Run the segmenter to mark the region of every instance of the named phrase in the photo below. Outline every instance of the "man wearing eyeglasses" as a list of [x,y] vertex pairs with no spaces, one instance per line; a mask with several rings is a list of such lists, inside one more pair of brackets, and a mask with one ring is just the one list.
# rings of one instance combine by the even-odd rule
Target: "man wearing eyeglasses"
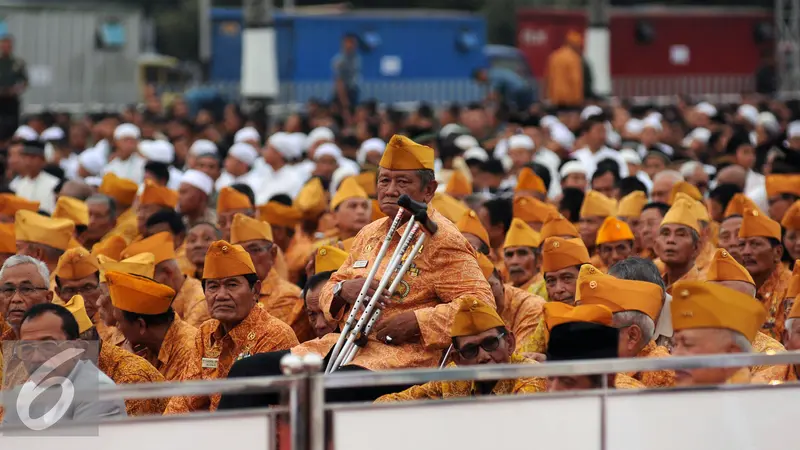
[[97,305],[97,301],[101,293],[99,285],[99,261],[85,249],[80,246],[66,251],[59,260],[55,273],[55,287],[54,291],[57,297],[53,301],[58,304],[63,305],[76,295],[81,295],[84,299],[87,315],[91,318],[93,323],[97,324],[100,320]]
[[[20,333],[21,341],[15,346],[14,355],[17,360],[21,361],[30,375],[42,370],[49,371],[42,381],[59,377],[63,377],[70,381],[76,391],[96,390],[99,385],[114,385],[113,381],[99,370],[91,361],[81,358],[79,354],[69,358],[67,352],[81,351],[80,346],[67,341],[78,341],[79,325],[70,311],[59,305],[46,303],[33,306],[23,316]],[[49,425],[75,420],[84,421],[127,416],[125,405],[123,400],[81,400],[71,399],[63,416],[54,419]],[[63,401],[61,389],[50,387],[42,395],[38,395],[27,405],[30,418],[38,418],[46,421],[50,411]],[[19,417],[19,407],[6,407],[3,426],[26,425]],[[68,359],[55,367],[51,358],[58,357],[63,354]],[[20,399],[14,390],[11,395],[11,399]]]
[[315,334],[307,319],[307,315],[300,288],[281,278],[273,267],[277,253],[277,246],[274,245],[271,226],[267,223],[247,216],[243,214],[236,214],[231,225],[231,243],[241,245],[250,256],[261,284],[259,303],[272,315],[291,326],[301,343],[314,338]]
[[173,309],[184,321],[197,328],[210,317],[200,281],[185,275],[180,269],[175,251],[172,235],[165,231],[153,235],[132,244],[121,253],[122,258],[127,259],[142,253],[152,253],[155,258],[155,265],[154,280],[171,288],[177,293],[172,305]]
[[10,327],[0,338],[0,341],[17,340],[24,315],[32,307],[39,304],[52,302],[53,294],[48,288],[49,271],[44,263],[29,256],[21,255],[14,255],[5,262],[0,270],[0,316],[4,317]]
[[[461,302],[459,309],[455,316],[450,332],[454,357],[454,365],[467,366],[487,364],[533,364],[534,362],[514,353],[516,341],[515,337],[494,309],[476,298],[465,297]],[[381,396],[376,402],[387,402],[429,399],[440,399],[486,395],[508,395],[540,392],[544,390],[544,380],[540,378],[520,378],[522,379],[479,381],[433,381],[422,385],[414,386],[402,392]]]

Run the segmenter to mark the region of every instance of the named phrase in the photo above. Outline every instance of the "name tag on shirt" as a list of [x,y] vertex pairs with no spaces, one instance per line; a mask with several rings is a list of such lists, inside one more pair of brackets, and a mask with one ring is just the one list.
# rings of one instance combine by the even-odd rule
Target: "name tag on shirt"
[[201,368],[205,368],[216,369],[218,366],[218,359],[216,358],[202,358]]
[[366,260],[357,260],[359,261],[355,261],[353,265],[353,268],[366,268],[368,264],[368,261]]

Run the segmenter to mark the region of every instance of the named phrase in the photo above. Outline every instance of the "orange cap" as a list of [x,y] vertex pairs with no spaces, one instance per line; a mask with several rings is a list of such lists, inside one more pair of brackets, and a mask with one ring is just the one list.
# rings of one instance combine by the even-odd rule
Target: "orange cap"
[[165,231],[153,235],[129,245],[121,254],[121,258],[126,259],[142,253],[152,253],[155,258],[154,264],[158,264],[165,261],[176,259],[173,237],[170,233]]
[[445,188],[446,193],[455,197],[463,197],[473,193],[473,189],[472,184],[462,172],[458,170],[454,170]]
[[24,198],[8,193],[2,193],[0,196],[0,215],[13,216],[20,210],[25,210],[33,212],[37,212],[40,206],[39,202],[30,201]]
[[767,175],[765,181],[766,189],[768,197],[773,197],[780,194],[791,194],[800,197],[800,175],[788,174],[774,174],[772,175]]
[[14,228],[16,240],[46,245],[53,248],[61,250],[67,250],[70,245],[70,241],[73,237],[75,226],[71,220],[46,217],[27,210],[18,210],[15,215],[15,226]]
[[774,238],[781,242],[781,227],[779,223],[773,220],[756,210],[746,209],[744,214],[742,223],[740,227],[739,234],[739,238],[758,237]]
[[490,245],[488,233],[478,218],[474,210],[469,210],[455,223],[460,232],[474,235],[479,238],[482,242],[488,246]]
[[752,200],[741,193],[736,193],[731,199],[726,208],[723,215],[725,219],[733,215],[743,216],[745,209],[760,210]]
[[440,192],[436,192],[430,203],[432,207],[452,222],[454,223],[460,219],[469,209],[464,203],[448,194]]
[[0,254],[16,254],[16,238],[13,223],[0,223]]
[[562,237],[567,236],[575,238],[579,238],[579,233],[576,227],[562,215],[556,211],[551,211],[545,220],[540,233],[543,240],[552,237],[557,236]]
[[687,226],[700,233],[700,228],[697,211],[697,202],[693,200],[679,197],[673,204],[661,222],[661,226],[668,224],[677,224]]
[[91,252],[94,256],[104,255],[115,260],[119,260],[122,252],[128,245],[125,239],[118,235],[112,235],[93,245]]
[[272,226],[278,226],[290,228],[293,228],[299,224],[302,220],[302,212],[293,206],[288,206],[275,201],[271,201],[258,208],[260,220],[268,222]]
[[683,193],[687,195],[691,198],[696,201],[702,201],[703,199],[702,194],[697,187],[685,181],[679,181],[673,185],[670,195],[669,200],[670,206],[674,201],[678,193]]
[[585,195],[580,211],[580,217],[587,217],[591,216],[604,217],[612,216],[616,215],[617,205],[616,200],[610,198],[597,191],[591,190]]
[[315,258],[315,273],[318,273],[338,270],[347,258],[349,255],[346,251],[329,245],[323,245],[316,251]]
[[373,198],[376,194],[377,173],[373,171],[369,171],[367,172],[363,172],[357,175],[353,176],[357,182],[367,194],[367,195]]
[[173,209],[177,206],[178,200],[178,193],[175,191],[166,187],[158,185],[148,179],[145,183],[139,202],[140,205],[158,205]]
[[559,271],[568,267],[579,266],[590,262],[588,250],[580,238],[569,239],[565,239],[558,237],[549,237],[544,242],[542,252],[542,273]]
[[788,230],[796,230],[800,229],[800,199],[790,206],[790,208],[786,211],[781,222],[781,225]]
[[56,202],[55,208],[51,216],[51,217],[71,220],[77,225],[88,226],[89,222],[89,213],[87,204],[83,201],[71,197],[61,196]]
[[253,209],[253,206],[248,196],[231,187],[225,187],[220,190],[217,203],[217,212],[223,212],[235,210],[240,210]]
[[557,210],[552,205],[545,203],[531,196],[520,194],[513,199],[513,217],[518,218],[528,223],[535,222],[544,223],[548,216]]
[[648,282],[620,279],[605,274],[590,264],[586,264],[581,267],[577,282],[575,300],[579,305],[593,304],[606,306],[614,313],[626,311],[637,311],[645,314],[655,322],[659,317],[662,307],[663,290],[658,285]]
[[707,281],[740,281],[747,282],[755,286],[755,283],[748,271],[741,265],[724,249],[717,249],[708,266],[706,278]]
[[302,214],[304,218],[311,219],[316,218],[324,213],[328,206],[326,193],[321,181],[318,177],[314,177],[302,187],[295,200],[294,205]]
[[368,195],[355,179],[354,177],[346,177],[340,184],[330,203],[330,210],[333,211],[342,203],[347,200],[352,198],[363,199],[369,199]]
[[240,213],[234,215],[230,230],[231,234],[231,243],[236,244],[243,242],[254,240],[265,240],[273,243],[273,234],[270,224],[250,217]]
[[489,330],[500,327],[505,327],[506,325],[495,309],[491,306],[481,301],[474,297],[468,296],[461,299],[459,308],[454,317],[450,332],[451,338],[477,335]]
[[394,135],[388,143],[380,161],[379,166],[386,169],[395,170],[418,170],[423,169],[434,170],[434,150],[430,147],[419,144],[404,136]]
[[672,286],[673,298],[671,304],[671,315],[673,328],[676,332],[685,329],[699,329],[710,328],[727,329],[738,332],[745,336],[752,342],[763,324],[767,316],[767,312],[761,303],[754,298],[718,284],[698,281],[679,281]]
[[519,247],[525,247],[538,248],[541,243],[541,237],[539,233],[534,230],[523,221],[519,219],[514,218],[506,235],[503,247],[505,249]]
[[87,277],[100,271],[100,264],[96,257],[92,255],[84,248],[78,247],[79,248],[69,249],[59,258],[57,266],[55,270],[55,275],[61,279],[73,280]]
[[103,176],[98,192],[114,199],[117,203],[123,207],[129,206],[134,202],[139,186],[134,182],[130,180],[121,178],[110,172]]
[[596,245],[612,242],[634,240],[634,236],[628,224],[612,216],[608,216],[603,222],[597,233],[596,240]]
[[85,303],[84,298],[80,295],[75,295],[65,303],[57,297],[53,297],[53,303],[63,306],[72,314],[79,326],[79,333],[83,333],[95,326],[89,317],[85,307]]
[[523,167],[519,174],[517,184],[515,188],[515,192],[524,191],[531,191],[543,194],[547,194],[547,190],[542,179],[529,167]]
[[106,281],[108,286],[109,296],[113,305],[120,310],[143,315],[156,315],[166,313],[169,309],[176,294],[172,288],[143,277],[119,272],[111,271],[106,274]]
[[641,191],[634,191],[625,196],[620,200],[617,213],[617,217],[639,217],[641,214],[644,207],[648,203],[647,195]]
[[608,326],[612,326],[613,315],[612,311],[606,306],[597,304],[572,306],[561,302],[552,301],[544,304],[544,318],[545,324],[548,330],[552,330],[556,326],[567,323],[580,322],[593,323]]
[[239,245],[234,245],[222,240],[213,242],[207,252],[205,259],[203,275],[203,279],[216,279],[225,278],[256,273],[253,263],[248,253]]

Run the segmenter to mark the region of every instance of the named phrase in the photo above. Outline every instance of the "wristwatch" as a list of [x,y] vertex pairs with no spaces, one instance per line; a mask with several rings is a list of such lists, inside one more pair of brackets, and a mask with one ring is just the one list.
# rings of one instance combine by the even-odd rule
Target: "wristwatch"
[[339,281],[341,282],[336,283],[333,289],[333,297],[341,299],[340,295],[342,290],[343,285],[343,281]]

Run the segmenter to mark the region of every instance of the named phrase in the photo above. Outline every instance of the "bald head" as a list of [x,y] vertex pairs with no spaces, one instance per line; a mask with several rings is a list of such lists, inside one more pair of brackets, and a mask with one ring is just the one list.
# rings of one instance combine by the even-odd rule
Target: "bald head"
[[731,165],[719,171],[717,175],[717,185],[728,184],[732,184],[738,186],[740,189],[744,189],[747,172],[744,168],[738,165]]
[[72,197],[85,202],[94,192],[92,187],[87,184],[80,181],[71,180],[64,183],[59,193],[59,196]]
[[664,170],[655,175],[653,182],[653,186],[651,196],[653,202],[668,203],[671,191],[673,186],[680,181],[683,181],[683,177],[680,172],[672,170]]

